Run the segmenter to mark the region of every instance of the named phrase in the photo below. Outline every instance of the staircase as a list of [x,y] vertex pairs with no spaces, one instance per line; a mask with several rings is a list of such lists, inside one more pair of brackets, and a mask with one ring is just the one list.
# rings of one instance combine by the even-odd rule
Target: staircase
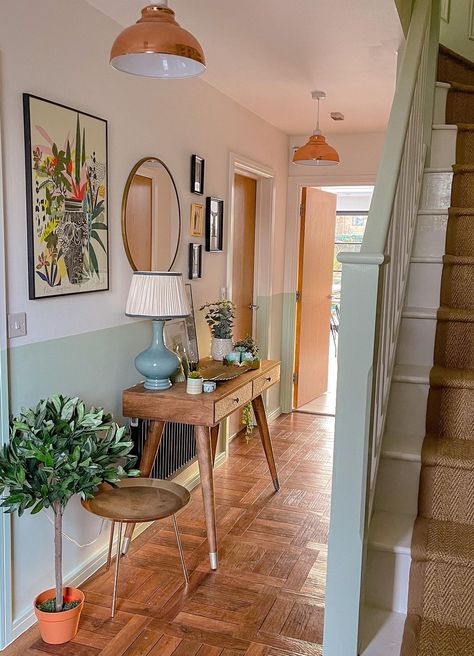
[[425,170],[406,298],[399,335],[378,474],[373,515],[370,526],[365,574],[366,590],[361,632],[361,655],[366,656],[399,656],[402,643],[401,656],[473,656],[474,650],[474,222],[474,67],[467,67],[445,52],[441,52],[438,76],[452,83],[437,82],[430,167]]

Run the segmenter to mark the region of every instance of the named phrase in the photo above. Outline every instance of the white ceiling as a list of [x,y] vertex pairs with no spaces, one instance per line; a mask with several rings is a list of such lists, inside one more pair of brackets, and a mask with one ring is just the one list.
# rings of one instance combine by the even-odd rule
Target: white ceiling
[[[394,89],[396,69],[396,52],[403,36],[393,0],[170,0],[170,6],[175,10],[178,22],[197,37],[206,53],[207,65],[204,80],[289,135],[302,135],[311,132],[314,126],[316,105],[309,93],[316,88],[326,91],[328,98],[321,103],[321,126],[324,132],[379,132],[385,130]],[[147,0],[86,0],[92,5],[124,26],[136,21]],[[335,122],[328,116],[333,110],[345,114],[345,122]],[[150,80],[150,84],[167,83]]]

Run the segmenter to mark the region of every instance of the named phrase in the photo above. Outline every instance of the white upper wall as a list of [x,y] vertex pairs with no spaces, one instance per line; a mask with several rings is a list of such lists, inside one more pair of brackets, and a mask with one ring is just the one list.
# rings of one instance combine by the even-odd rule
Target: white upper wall
[[[14,346],[115,326],[130,320],[123,315],[132,272],[121,243],[121,203],[123,190],[130,168],[143,156],[157,156],[167,164],[175,178],[182,206],[182,241],[175,270],[180,270],[187,276],[188,242],[201,240],[189,237],[189,204],[206,200],[189,192],[190,156],[196,152],[206,159],[205,194],[223,197],[227,206],[229,154],[233,151],[274,169],[276,177],[276,246],[273,277],[274,294],[282,290],[283,239],[286,205],[288,139],[284,134],[201,80],[163,81],[135,77],[115,71],[108,64],[110,47],[120,29],[119,25],[83,0],[44,0],[26,3],[10,0],[2,3],[0,26],[1,60],[1,113],[3,146],[8,296],[8,312],[27,312],[28,336],[11,341]],[[31,93],[107,119],[109,132],[109,207],[110,291],[28,301],[26,204],[22,101],[22,92]],[[219,297],[220,289],[226,285],[226,253],[203,255],[203,279],[193,282],[195,306]],[[204,321],[199,317],[199,330],[205,335]]]

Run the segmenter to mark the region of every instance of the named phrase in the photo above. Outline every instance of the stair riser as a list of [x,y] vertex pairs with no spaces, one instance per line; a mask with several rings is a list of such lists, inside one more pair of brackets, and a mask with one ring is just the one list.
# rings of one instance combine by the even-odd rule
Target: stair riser
[[468,164],[474,162],[474,130],[459,130],[458,135],[456,149],[456,158],[455,162],[458,164]]
[[432,130],[431,158],[430,163],[430,168],[448,168],[456,163],[456,144],[457,130],[450,127],[438,128]]
[[410,555],[379,550],[369,547],[367,557],[365,574],[366,586],[366,595],[365,600],[368,605],[403,613],[407,611],[408,589],[408,584],[411,559]]
[[459,171],[454,174],[452,185],[452,203],[453,207],[471,208],[474,207],[474,172],[469,172]]
[[407,461],[389,458],[381,458],[379,466],[379,471],[376,489],[374,506],[376,510],[404,514],[416,515],[418,508],[418,494],[420,467],[420,462]]
[[396,364],[425,365],[432,365],[435,340],[436,326],[436,320],[407,318],[403,318],[401,323],[398,341],[396,360]]
[[445,171],[441,172],[433,171],[425,171],[423,179],[420,200],[419,210],[433,210],[437,211],[449,208],[451,199],[451,190],[453,173]]
[[435,90],[434,110],[433,119],[433,124],[446,124],[446,107],[448,91],[448,88],[437,84]]
[[440,292],[442,268],[442,264],[424,263],[411,263],[410,266],[406,299],[406,305],[410,307],[433,308],[438,308],[440,303]]
[[421,214],[418,216],[413,250],[413,257],[441,257],[445,252],[446,235],[448,219],[447,213],[442,214]]
[[446,123],[450,124],[463,123],[474,123],[474,93],[465,92],[456,90],[450,90],[448,94],[446,106]]
[[[424,579],[425,587],[416,584],[412,586],[412,593],[410,597],[409,612],[418,615],[422,615],[427,618],[445,625],[454,624],[452,625],[474,628],[474,569],[441,562],[413,562],[411,573],[411,580],[416,581]],[[456,654],[461,652],[454,650],[450,654]],[[436,652],[443,655],[448,652]],[[462,653],[467,654],[464,650]]]
[[474,471],[442,467],[431,467],[423,466],[420,478],[420,514],[425,517],[445,521],[458,522],[474,526]]
[[450,388],[432,388],[429,392],[428,400],[427,423],[427,431],[429,434],[436,435],[443,438],[462,439],[474,439],[474,413],[472,409],[474,408],[474,390]]
[[450,255],[467,256],[474,256],[474,241],[473,237],[474,229],[474,214],[451,214],[447,227],[446,254]]
[[441,286],[441,304],[452,308],[463,309],[474,309],[474,267],[469,265],[449,264],[443,267]]
[[390,392],[386,423],[386,431],[406,435],[425,435],[426,413],[429,387],[428,384],[417,384],[396,382],[392,382]]
[[474,369],[474,324],[466,322],[455,322],[451,321],[447,322],[443,322],[438,323],[436,334],[435,364],[445,368],[464,369]]

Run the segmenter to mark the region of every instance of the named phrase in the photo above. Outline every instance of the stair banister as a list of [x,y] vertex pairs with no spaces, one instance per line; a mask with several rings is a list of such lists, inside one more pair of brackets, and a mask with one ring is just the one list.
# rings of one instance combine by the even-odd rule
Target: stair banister
[[341,253],[338,258],[342,265],[341,312],[339,335],[335,440],[324,627],[324,656],[356,656],[358,652],[359,617],[363,596],[362,585],[367,529],[372,507],[377,471],[398,333],[405,293],[426,153],[429,146],[425,123],[432,120],[435,72],[439,35],[439,0],[416,0],[401,64],[380,165],[360,253]]

